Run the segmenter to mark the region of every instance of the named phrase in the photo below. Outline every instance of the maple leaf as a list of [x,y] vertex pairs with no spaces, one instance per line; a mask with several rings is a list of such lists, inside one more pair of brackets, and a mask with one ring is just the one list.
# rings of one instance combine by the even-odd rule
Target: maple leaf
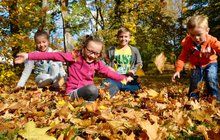
[[92,120],[88,119],[83,120],[81,119],[75,118],[71,118],[70,121],[71,122],[75,124],[77,126],[82,128],[90,126],[92,124]]
[[159,97],[159,93],[152,89],[147,90],[145,91],[149,94],[147,95],[153,98],[157,97],[158,95]]
[[184,112],[178,109],[174,111],[173,114],[173,118],[174,122],[175,122],[179,125],[183,125],[185,121],[184,114]]
[[145,76],[145,74],[143,70],[141,65],[138,65],[136,72],[136,75],[140,77]]
[[192,106],[192,110],[196,110],[201,108],[201,107],[200,103],[196,100],[195,101],[191,100],[190,102],[189,100],[189,104]]
[[8,112],[8,109],[3,116],[2,117],[2,118],[7,119],[12,119],[15,115],[11,113]]
[[197,131],[201,132],[205,138],[206,140],[210,139],[208,137],[207,129],[204,125],[201,125],[197,126]]
[[165,63],[167,58],[166,57],[164,54],[164,52],[163,52],[158,55],[156,57],[154,61],[155,64],[160,73],[162,73],[162,72],[164,68]]
[[128,140],[135,140],[135,136],[133,132],[128,136],[127,135],[125,139]]
[[195,120],[202,121],[206,121],[204,120],[211,122],[212,120],[211,116],[209,115],[211,114],[207,114],[206,110],[198,110],[191,112],[191,114]]
[[27,123],[26,122],[24,130],[20,130],[19,132],[19,136],[20,135],[24,138],[28,140],[55,140],[57,139],[53,137],[46,134],[46,130],[47,132],[50,128],[51,127],[37,128],[36,129],[36,125],[35,122],[31,121]]
[[154,140],[159,139],[161,138],[158,138],[159,125],[156,123],[153,124],[153,125],[149,122],[151,121],[146,120],[144,121],[138,122],[141,128],[145,131],[146,131],[147,134],[149,138],[149,140]]
[[100,118],[102,118],[106,120],[113,120],[114,116],[111,111],[111,109],[105,109],[107,110],[102,110],[100,116]]

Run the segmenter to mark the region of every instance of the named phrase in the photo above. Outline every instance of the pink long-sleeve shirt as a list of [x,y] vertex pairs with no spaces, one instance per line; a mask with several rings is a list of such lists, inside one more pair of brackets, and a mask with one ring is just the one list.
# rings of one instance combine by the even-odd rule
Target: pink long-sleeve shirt
[[100,60],[92,63],[87,63],[80,53],[79,54],[79,55],[76,60],[70,52],[65,53],[61,52],[33,52],[28,54],[28,59],[31,60],[52,60],[56,61],[69,62],[69,66],[68,71],[69,71],[69,75],[67,79],[66,86],[66,93],[68,94],[74,90],[82,87],[86,85],[94,84],[93,80],[94,78],[95,72],[98,72],[104,75],[117,81],[121,81],[126,77],[123,75],[118,74],[118,73],[111,70],[101,61]]

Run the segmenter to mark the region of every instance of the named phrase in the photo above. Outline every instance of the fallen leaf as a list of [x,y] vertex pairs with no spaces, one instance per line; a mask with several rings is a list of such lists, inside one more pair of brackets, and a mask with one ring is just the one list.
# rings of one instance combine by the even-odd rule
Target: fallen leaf
[[207,129],[204,125],[201,125],[197,126],[197,131],[201,133],[202,133],[206,140],[209,140],[208,136]]
[[159,125],[157,123],[151,124],[148,120],[144,120],[144,121],[139,122],[140,127],[145,131],[146,131],[147,134],[149,138],[149,140],[158,140],[161,138],[158,138]]
[[24,138],[28,140],[55,140],[57,139],[53,137],[46,134],[46,130],[47,132],[50,128],[51,127],[37,128],[36,129],[36,124],[32,121],[31,121],[27,123],[26,122],[24,130],[20,130],[19,132],[19,136],[20,135]]

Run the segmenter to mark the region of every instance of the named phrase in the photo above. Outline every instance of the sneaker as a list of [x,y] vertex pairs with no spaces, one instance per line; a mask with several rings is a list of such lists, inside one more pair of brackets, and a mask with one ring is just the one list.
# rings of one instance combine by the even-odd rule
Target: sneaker
[[53,81],[51,80],[53,79],[48,79],[44,80],[40,80],[38,84],[39,89],[40,88],[45,87],[51,85]]
[[65,82],[65,81],[64,77],[60,77],[59,75],[58,79],[53,82],[52,86],[55,88],[59,88],[63,86]]
[[199,97],[198,93],[191,92],[189,95],[189,99],[190,98],[198,100],[199,98]]

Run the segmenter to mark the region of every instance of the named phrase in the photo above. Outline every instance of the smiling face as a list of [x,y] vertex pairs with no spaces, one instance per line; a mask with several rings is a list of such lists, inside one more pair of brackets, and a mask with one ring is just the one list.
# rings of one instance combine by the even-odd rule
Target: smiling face
[[118,36],[118,42],[120,47],[122,48],[128,46],[128,45],[130,41],[130,32],[121,32]]
[[98,59],[100,57],[101,57],[102,50],[103,48],[103,44],[100,42],[93,41],[89,41],[85,48],[83,48],[84,57],[86,61],[86,62],[91,63]]
[[35,39],[35,43],[37,47],[37,50],[43,52],[47,51],[50,43],[49,42],[48,38],[44,35],[39,35],[41,36],[37,36]]
[[189,35],[196,44],[201,44],[206,41],[206,35],[208,34],[209,30],[209,28],[196,27],[188,30]]

